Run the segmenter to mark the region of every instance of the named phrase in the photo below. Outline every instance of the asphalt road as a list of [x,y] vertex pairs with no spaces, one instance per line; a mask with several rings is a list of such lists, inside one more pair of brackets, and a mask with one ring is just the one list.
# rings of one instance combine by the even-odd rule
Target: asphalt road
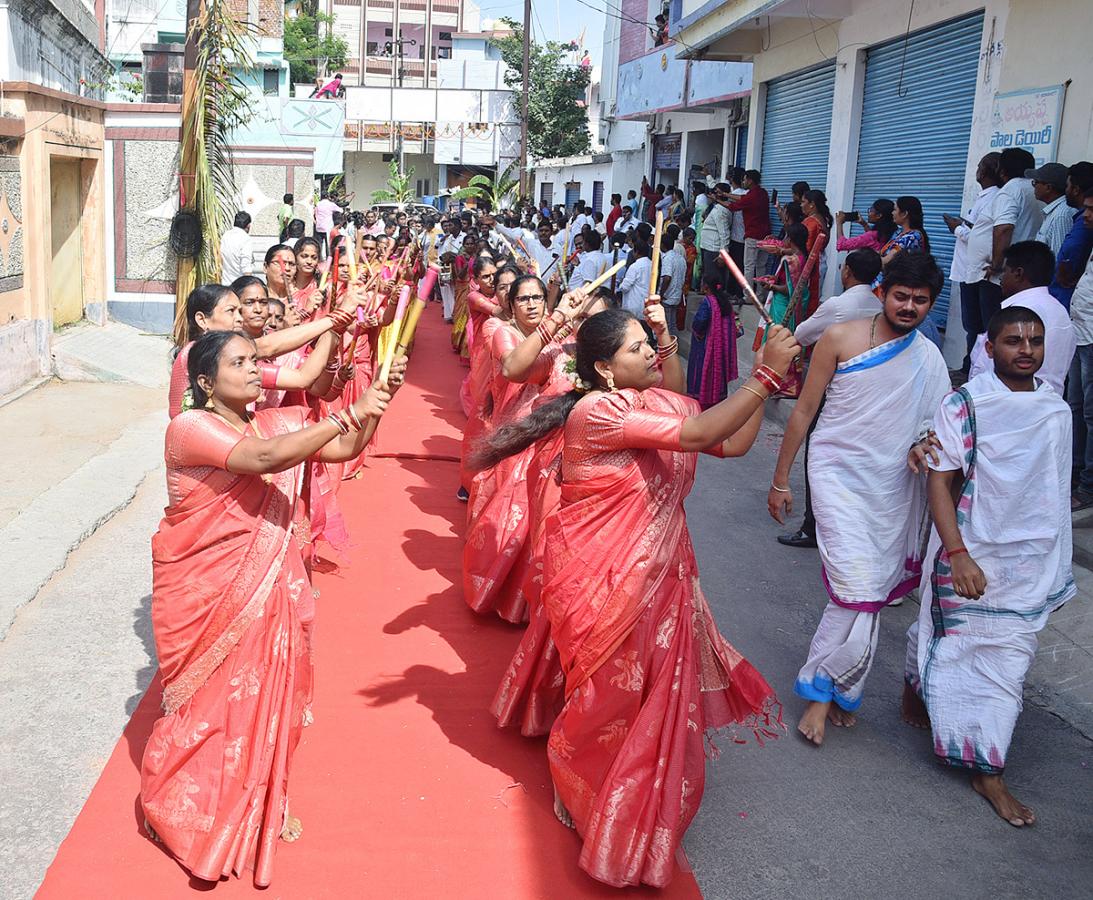
[[[704,589],[724,635],[767,677],[784,704],[785,736],[762,747],[719,742],[723,755],[708,764],[704,800],[684,843],[706,900],[797,898],[828,900],[879,898],[1068,898],[1089,897],[1093,891],[1093,743],[1055,716],[1027,701],[1009,754],[1007,780],[1016,796],[1035,810],[1040,821],[1032,828],[1016,829],[1003,822],[969,786],[967,774],[935,763],[928,733],[908,728],[899,719],[906,628],[919,612],[915,601],[884,611],[877,657],[855,729],[828,728],[824,746],[814,749],[794,729],[804,703],[791,689],[825,602],[817,551],[783,548],[774,538],[783,530],[766,513],[766,498],[781,432],[767,423],[747,457],[735,460],[701,459],[687,510]],[[800,502],[804,503],[799,465],[791,482]]]

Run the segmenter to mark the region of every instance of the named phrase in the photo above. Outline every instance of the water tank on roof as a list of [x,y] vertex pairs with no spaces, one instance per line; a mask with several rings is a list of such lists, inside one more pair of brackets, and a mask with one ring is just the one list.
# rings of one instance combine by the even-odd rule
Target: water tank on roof
[[182,99],[185,44],[178,43],[167,43],[165,44],[142,44],[143,60],[142,72],[144,88],[144,103],[178,103]]

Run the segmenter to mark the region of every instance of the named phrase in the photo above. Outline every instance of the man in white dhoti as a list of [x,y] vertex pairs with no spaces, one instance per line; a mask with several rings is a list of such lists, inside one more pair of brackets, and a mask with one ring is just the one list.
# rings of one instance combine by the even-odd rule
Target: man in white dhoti
[[[928,480],[928,501],[934,522],[923,579],[920,617],[910,630],[904,717],[910,723],[932,726],[935,753],[943,763],[973,770],[972,785],[1004,820],[1017,827],[1034,824],[1034,812],[1011,796],[1002,776],[1015,723],[1022,706],[1023,683],[1048,616],[1076,594],[1071,569],[1070,463],[1071,419],[1069,408],[1047,381],[1036,377],[1045,359],[1045,327],[1039,315],[1025,306],[1004,307],[990,322],[986,347],[994,365],[945,398],[935,420]],[[917,469],[922,462],[921,447],[914,449],[908,462]]]
[[795,693],[809,701],[797,729],[817,746],[823,742],[826,720],[845,726],[853,725],[877,646],[879,610],[917,586],[926,534],[925,479],[906,467],[907,449],[926,433],[941,400],[950,387],[946,365],[938,349],[916,329],[930,311],[944,279],[931,255],[901,252],[887,265],[882,282],[882,310],[872,317],[832,325],[817,342],[801,396],[787,425],[768,497],[769,512],[780,523],[793,508],[788,481],[790,470],[825,391],[826,399],[810,442],[808,474],[828,602],[795,685]]

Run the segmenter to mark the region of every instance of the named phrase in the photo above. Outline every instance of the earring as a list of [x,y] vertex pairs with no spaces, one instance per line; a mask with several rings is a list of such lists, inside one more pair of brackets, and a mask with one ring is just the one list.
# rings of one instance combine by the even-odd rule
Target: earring
[[607,386],[607,390],[612,393],[615,389],[615,385],[614,381],[613,374],[609,369],[605,375],[605,379]]
[[213,410],[214,408],[213,398],[210,395],[203,407],[208,410]]

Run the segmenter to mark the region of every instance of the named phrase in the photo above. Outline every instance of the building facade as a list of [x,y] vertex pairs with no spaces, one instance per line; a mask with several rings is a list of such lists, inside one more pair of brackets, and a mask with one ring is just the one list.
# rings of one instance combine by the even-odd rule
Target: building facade
[[[749,165],[762,171],[764,184],[785,194],[793,180],[803,179],[826,192],[831,210],[864,210],[877,197],[917,196],[922,201],[932,250],[947,272],[954,242],[941,216],[966,210],[978,192],[973,173],[982,154],[1009,146],[1027,146],[1039,160],[1070,164],[1093,155],[1093,63],[1083,51],[1081,29],[1073,27],[1089,10],[1081,0],[1035,3],[1030,0],[943,0],[911,7],[889,0],[866,3],[855,0],[740,0],[730,3],[673,0],[671,30],[690,58],[750,61],[754,67],[746,157]],[[834,288],[836,255],[830,251],[827,290]],[[952,303],[949,322],[958,315]]]
[[75,0],[0,0],[0,299],[0,397],[51,372],[50,342],[54,329],[83,319],[104,322],[106,295],[104,268],[105,196],[108,189],[104,161],[102,84],[110,71],[102,52],[104,37],[92,3]]
[[604,52],[595,104],[599,155],[566,160],[538,160],[535,165],[538,200],[560,205],[578,197],[598,208],[594,200],[602,194],[604,210],[611,195],[639,189],[643,175],[652,183],[682,188],[690,202],[692,182],[707,177],[725,179],[730,168],[741,160],[746,146],[748,97],[751,90],[751,66],[747,62],[683,58],[681,44],[670,40],[658,45],[654,34],[644,23],[652,21],[662,8],[659,0],[621,0],[621,15],[608,15],[605,21]]

